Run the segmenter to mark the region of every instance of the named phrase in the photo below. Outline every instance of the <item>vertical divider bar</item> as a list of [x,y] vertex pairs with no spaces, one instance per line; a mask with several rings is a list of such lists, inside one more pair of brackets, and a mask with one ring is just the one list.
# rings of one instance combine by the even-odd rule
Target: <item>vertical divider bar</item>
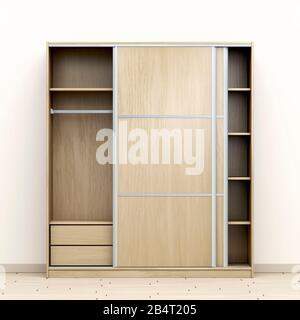
[[112,188],[113,196],[112,195],[113,203],[113,267],[117,266],[117,189],[118,191],[117,182],[118,160],[118,153],[117,155],[118,147],[118,124],[117,101],[117,46],[114,46],[113,49],[113,165],[112,163],[113,169],[113,174],[112,172],[113,178]]
[[217,126],[216,119],[217,121],[216,113],[217,115],[216,104],[216,98],[217,72],[216,68],[217,62],[216,51],[216,47],[212,47],[212,73],[211,82],[212,80],[211,89],[211,112],[212,116],[211,127],[211,134],[212,144],[211,149],[212,155],[211,153],[212,174],[211,172],[212,180],[212,211],[211,222],[212,228],[211,232],[212,236],[211,240],[212,250],[212,267],[216,267],[217,235],[217,210],[216,206],[217,180],[217,140],[216,142],[217,136]]
[[228,267],[228,48],[224,48],[224,61],[223,66],[224,70],[223,75],[224,73],[224,95],[223,99],[224,105],[223,110],[224,108],[224,188],[224,200],[223,223],[223,257],[224,267]]

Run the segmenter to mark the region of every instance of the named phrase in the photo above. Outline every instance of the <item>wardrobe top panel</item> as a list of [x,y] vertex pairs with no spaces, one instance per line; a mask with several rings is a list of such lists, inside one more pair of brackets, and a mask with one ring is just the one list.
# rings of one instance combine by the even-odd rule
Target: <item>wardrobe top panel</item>
[[120,46],[206,46],[211,47],[209,46],[224,47],[252,47],[254,42],[102,42],[104,43],[98,42],[47,42],[47,47],[80,47],[109,46],[107,47]]

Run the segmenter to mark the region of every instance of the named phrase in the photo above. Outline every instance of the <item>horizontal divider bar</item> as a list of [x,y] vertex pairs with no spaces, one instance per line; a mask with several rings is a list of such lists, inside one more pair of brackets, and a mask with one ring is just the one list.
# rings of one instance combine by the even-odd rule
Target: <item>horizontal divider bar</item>
[[70,92],[68,91],[77,92],[106,92],[113,91],[113,89],[111,88],[95,88],[97,87],[89,88],[82,88],[78,87],[68,88],[61,87],[59,88],[49,88],[49,91],[54,92]]
[[51,225],[75,225],[73,226],[82,225],[94,225],[99,226],[97,225],[105,226],[109,226],[113,225],[113,222],[111,221],[87,221],[66,221],[52,220],[48,223]]
[[111,244],[50,244],[50,247],[113,247],[113,245]]
[[[119,193],[118,196],[121,197],[210,197],[213,195],[210,193],[179,193],[173,194],[175,193],[170,194],[156,193]],[[222,193],[218,193],[217,196],[224,196],[224,194]]]
[[250,181],[251,179],[251,177],[228,177],[228,180],[237,181]]
[[228,88],[228,91],[237,92],[250,92],[251,90],[251,88]]
[[251,225],[251,221],[228,221],[228,225]]
[[111,114],[114,112],[111,110],[81,110],[83,109],[78,110],[74,109],[76,110],[57,110],[51,109],[51,114]]
[[229,131],[228,136],[249,136],[252,134],[249,132],[230,132]]
[[[210,115],[119,115],[118,118],[162,118],[187,119],[198,119],[196,118],[203,119],[212,119],[212,116]],[[218,119],[222,119],[225,117],[222,115],[218,115],[217,117]]]

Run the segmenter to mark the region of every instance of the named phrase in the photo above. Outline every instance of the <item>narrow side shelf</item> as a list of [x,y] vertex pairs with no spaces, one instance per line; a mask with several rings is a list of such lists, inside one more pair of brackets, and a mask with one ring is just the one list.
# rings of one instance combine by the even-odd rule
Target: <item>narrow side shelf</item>
[[251,88],[228,88],[228,91],[231,92],[250,92],[251,90]]
[[249,221],[230,221],[229,220],[228,225],[251,225],[251,222]]
[[230,132],[229,131],[228,136],[251,136],[251,133],[249,132]]
[[87,109],[82,110],[78,109],[70,109],[66,110],[58,109],[60,110],[55,109],[51,109],[50,112],[52,114],[112,114],[113,112],[113,111],[109,109],[105,110]]
[[78,221],[66,221],[52,220],[51,222],[50,220],[50,225],[111,225],[114,223],[111,221],[82,221],[84,220]]
[[251,203],[251,165],[252,122],[251,119],[252,81],[251,74],[251,49],[238,47],[240,48],[230,48],[228,52],[228,224],[228,260],[229,266],[244,265],[252,265],[252,226]]

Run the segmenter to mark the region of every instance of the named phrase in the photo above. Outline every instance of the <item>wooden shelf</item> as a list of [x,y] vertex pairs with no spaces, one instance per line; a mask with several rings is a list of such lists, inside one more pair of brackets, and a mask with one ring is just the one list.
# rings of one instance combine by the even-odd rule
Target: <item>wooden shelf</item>
[[232,181],[236,180],[239,181],[243,181],[245,180],[248,181],[252,179],[249,177],[228,177],[228,180],[232,180]]
[[102,92],[113,91],[113,88],[51,88],[48,90],[55,92],[62,92],[66,91],[67,92],[71,91],[78,92],[85,92],[83,91],[90,92]]
[[252,90],[249,88],[228,88],[228,91],[235,92],[249,92]]
[[249,136],[252,134],[249,132],[230,132],[229,131],[228,136]]
[[228,225],[251,225],[251,222],[249,221],[230,221],[229,220]]
[[228,265],[228,267],[232,268],[245,269],[249,269],[250,271],[251,267],[250,265],[245,263],[246,264],[236,264],[232,263]]
[[113,224],[112,221],[64,221],[52,220],[51,222],[50,220],[50,225],[111,225]]
[[112,114],[113,112],[113,110],[109,109],[104,110],[88,109],[70,109],[66,110],[58,109],[52,109],[51,107],[50,112],[52,114]]

